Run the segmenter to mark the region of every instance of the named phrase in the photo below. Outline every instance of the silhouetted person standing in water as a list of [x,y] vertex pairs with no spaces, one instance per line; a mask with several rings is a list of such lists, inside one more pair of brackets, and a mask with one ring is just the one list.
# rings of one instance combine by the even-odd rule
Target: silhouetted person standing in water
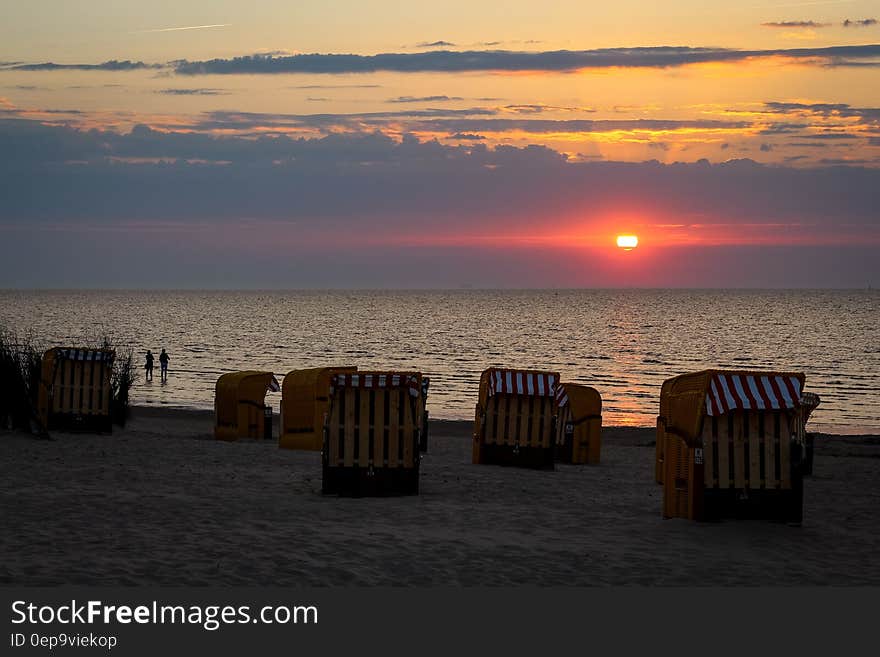
[[145,380],[152,381],[153,377],[153,370],[154,358],[150,350],[147,350],[145,358]]
[[164,348],[161,351],[159,358],[161,371],[161,381],[167,381],[167,375],[168,363],[170,359]]

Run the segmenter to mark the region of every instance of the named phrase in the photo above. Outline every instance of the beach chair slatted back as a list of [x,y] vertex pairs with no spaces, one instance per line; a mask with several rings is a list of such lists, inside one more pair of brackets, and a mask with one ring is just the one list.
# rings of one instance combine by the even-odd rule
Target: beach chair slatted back
[[663,441],[662,477],[664,488],[664,516],[702,519],[757,513],[799,523],[802,513],[802,463],[805,442],[804,412],[800,407],[804,378],[801,374],[723,371],[708,371],[668,380],[661,391],[669,397],[662,400],[657,439]]
[[331,394],[323,447],[323,491],[328,494],[363,495],[418,494],[419,444],[422,427],[422,386],[420,374],[408,372],[359,372],[355,374],[336,374],[331,381]]
[[556,407],[555,396],[559,379],[558,373],[490,368],[481,375],[480,398],[476,412],[474,436],[473,463],[515,465],[540,468],[553,468],[556,424]]
[[740,411],[717,417],[706,416],[701,437],[705,460],[705,484],[706,488],[766,489],[790,490],[792,482],[789,464],[792,442],[803,443],[803,425],[797,414],[780,411]]
[[47,351],[43,358],[39,404],[41,420],[47,429],[108,432],[112,431],[111,399],[112,393],[112,371],[115,352],[108,349],[89,349],[55,348]]
[[554,438],[552,431],[555,412],[553,400],[547,397],[539,398],[522,395],[495,395],[487,402],[485,444],[513,447],[518,446],[545,449],[549,449],[553,446]]

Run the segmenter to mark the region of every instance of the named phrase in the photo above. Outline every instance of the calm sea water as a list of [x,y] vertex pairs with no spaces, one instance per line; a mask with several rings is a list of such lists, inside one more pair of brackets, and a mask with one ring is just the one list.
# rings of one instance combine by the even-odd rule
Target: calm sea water
[[[214,383],[221,373],[242,369],[269,369],[280,377],[293,368],[352,364],[363,368],[416,369],[432,377],[428,405],[432,418],[472,419],[480,371],[491,365],[558,370],[565,380],[591,384],[602,393],[605,425],[653,425],[658,409],[660,384],[668,377],[709,367],[768,368],[806,372],[806,389],[819,393],[823,401],[810,423],[816,431],[880,433],[880,294],[875,291],[695,291],[674,290],[462,291],[292,291],[288,292],[0,291],[0,323],[21,333],[29,331],[50,345],[75,345],[105,332],[134,345],[141,363],[144,350],[167,348],[171,358],[168,383],[139,381],[133,394],[135,403],[204,408],[212,408]],[[267,397],[277,410],[280,394]]]

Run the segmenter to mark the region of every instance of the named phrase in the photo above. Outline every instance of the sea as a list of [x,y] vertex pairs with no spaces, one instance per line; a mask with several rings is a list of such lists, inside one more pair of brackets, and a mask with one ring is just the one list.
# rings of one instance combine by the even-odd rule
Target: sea
[[[141,366],[146,349],[170,354],[168,382],[145,381],[142,368],[131,397],[136,405],[212,409],[215,382],[222,373],[248,369],[271,370],[280,380],[290,370],[309,367],[355,365],[362,369],[417,370],[431,378],[427,406],[433,419],[473,419],[481,370],[494,366],[558,371],[563,380],[591,385],[601,393],[604,425],[654,426],[662,381],[676,375],[712,367],[805,372],[807,390],[820,394],[821,403],[810,420],[810,430],[841,434],[880,433],[880,292],[873,290],[464,290],[396,291],[335,290],[259,291],[140,291],[0,290],[0,325],[47,346],[82,346],[109,334],[118,345],[131,345]],[[281,393],[268,393],[267,403],[278,409]]]

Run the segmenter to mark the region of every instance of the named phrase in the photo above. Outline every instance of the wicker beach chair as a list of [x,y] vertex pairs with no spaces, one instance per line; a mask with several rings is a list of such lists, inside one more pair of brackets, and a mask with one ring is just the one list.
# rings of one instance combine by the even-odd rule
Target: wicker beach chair
[[695,520],[710,520],[725,517],[760,516],[796,523],[801,522],[803,507],[804,416],[800,407],[805,376],[799,373],[709,370],[668,379],[661,388],[661,415],[658,419],[657,441],[662,443],[663,517],[683,517]]
[[331,378],[329,410],[325,426],[322,455],[322,489],[325,494],[362,496],[418,494],[420,457],[419,448],[422,425],[423,391],[421,374],[414,372],[394,372],[360,371],[356,373],[338,373]]
[[554,469],[554,452],[556,437],[556,393],[559,380],[558,373],[540,371],[490,368],[481,373],[479,399],[476,409],[472,461],[476,464],[493,464],[550,469]]
[[242,438],[272,438],[272,422],[271,407],[265,406],[265,394],[270,391],[276,392],[280,390],[280,386],[272,373],[263,371],[241,371],[222,375],[218,378],[215,388],[214,408],[215,412],[215,425],[214,434],[216,439],[232,441]]
[[38,410],[41,423],[46,430],[61,430],[106,433],[112,433],[112,411],[111,407],[112,387],[112,373],[115,351],[107,349],[68,348],[51,348],[43,356],[38,399]]

